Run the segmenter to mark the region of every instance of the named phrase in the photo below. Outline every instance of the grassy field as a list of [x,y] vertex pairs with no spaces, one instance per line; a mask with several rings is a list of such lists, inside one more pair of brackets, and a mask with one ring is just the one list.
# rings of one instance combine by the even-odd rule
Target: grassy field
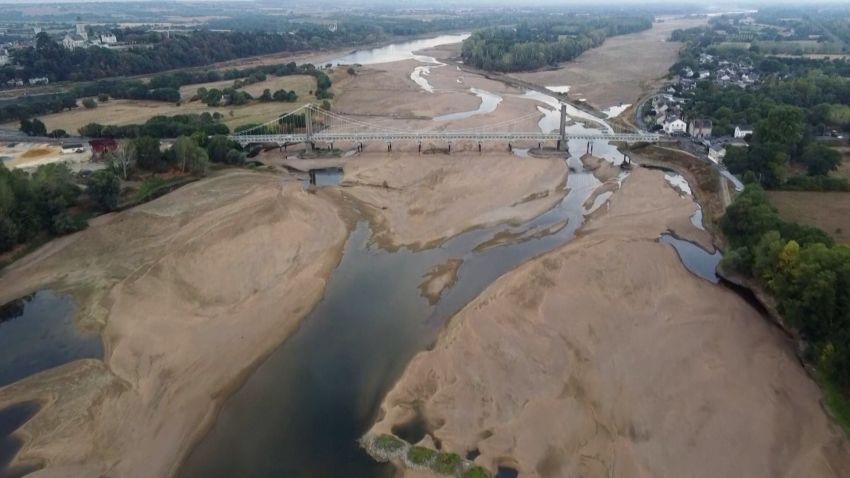
[[794,41],[758,41],[754,42],[764,53],[771,54],[789,54],[793,55],[800,54],[840,54],[845,53],[842,48],[842,44],[831,42],[820,42],[813,40],[796,40]]
[[777,208],[780,214],[784,219],[818,227],[831,236],[837,241],[850,244],[850,193],[836,192],[769,191],[768,191],[768,196],[772,205]]
[[[266,81],[247,86],[244,90],[255,96],[259,96],[266,87],[273,91],[280,89],[295,90],[299,97],[299,101],[292,103],[271,102],[267,103],[254,102],[241,106],[209,107],[198,101],[188,102],[200,87],[215,88],[229,87],[234,83],[230,80],[203,84],[192,85],[181,88],[181,95],[185,101],[179,106],[172,103],[132,100],[112,100],[90,110],[80,107],[75,110],[46,115],[39,118],[46,124],[48,130],[63,129],[70,133],[75,133],[80,127],[93,122],[108,125],[140,124],[157,115],[198,114],[205,112],[218,112],[224,115],[223,122],[230,128],[249,123],[261,123],[271,120],[281,113],[293,110],[307,103],[316,101],[316,97],[309,92],[315,88],[315,79],[307,74],[281,77],[270,76]],[[10,128],[18,128],[18,122],[1,125]]]

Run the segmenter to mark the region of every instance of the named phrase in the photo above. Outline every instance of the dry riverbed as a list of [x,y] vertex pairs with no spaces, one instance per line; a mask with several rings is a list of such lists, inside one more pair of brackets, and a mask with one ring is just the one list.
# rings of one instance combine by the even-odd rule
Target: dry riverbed
[[820,407],[821,392],[800,366],[790,341],[734,292],[688,273],[672,248],[657,239],[674,224],[681,224],[696,210],[693,201],[683,201],[658,171],[636,169],[614,195],[609,211],[586,225],[579,238],[502,276],[452,319],[433,348],[417,356],[384,401],[382,417],[371,431],[384,434],[420,415],[429,431],[423,442],[463,455],[470,451],[480,453],[474,461],[494,472],[498,466],[510,466],[526,477],[603,476],[640,477],[669,476],[848,476],[850,464],[846,440]]

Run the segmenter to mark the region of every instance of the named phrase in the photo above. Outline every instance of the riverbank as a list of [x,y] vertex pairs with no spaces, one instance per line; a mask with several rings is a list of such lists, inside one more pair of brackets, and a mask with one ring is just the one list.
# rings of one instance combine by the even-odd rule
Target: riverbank
[[167,476],[174,472],[180,459],[215,418],[217,407],[259,362],[288,336],[322,296],[324,285],[339,259],[349,226],[333,192],[307,193],[298,182],[281,181],[279,176],[242,172],[231,172],[187,186],[152,202],[112,216],[82,232],[53,241],[7,268],[0,279],[0,303],[46,287],[72,293],[77,301],[77,324],[102,333],[105,360],[76,361],[0,388],[0,407],[28,400],[40,401],[42,409],[18,431],[26,441],[12,464],[43,464],[42,476],[78,476],[107,474],[119,476]]
[[657,241],[659,235],[690,217],[697,205],[683,200],[664,180],[663,173],[638,168],[612,197],[609,211],[586,225],[577,240],[531,261],[498,279],[451,320],[432,350],[417,355],[383,403],[383,414],[371,432],[387,433],[417,417],[425,422],[426,442],[440,443],[442,450],[475,456],[475,462],[493,471],[502,466],[515,469],[523,476],[608,475],[615,470],[619,476],[844,476],[850,469],[846,439],[818,405],[822,393],[798,364],[791,342],[734,292],[699,279],[684,268],[672,248]]

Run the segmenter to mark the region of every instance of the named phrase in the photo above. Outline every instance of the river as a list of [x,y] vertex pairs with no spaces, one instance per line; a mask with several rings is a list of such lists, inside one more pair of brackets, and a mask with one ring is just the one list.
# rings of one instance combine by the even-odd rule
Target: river
[[[498,277],[537,255],[569,242],[590,212],[604,205],[611,194],[601,195],[587,209],[584,204],[601,183],[583,167],[576,155],[566,159],[570,168],[565,197],[554,208],[523,224],[477,229],[455,237],[436,248],[419,251],[402,250],[391,252],[368,245],[371,232],[365,220],[358,223],[347,242],[342,259],[329,281],[324,298],[303,321],[299,329],[272,354],[225,403],[213,427],[185,461],[180,477],[232,476],[329,478],[342,476],[358,478],[392,477],[393,467],[375,462],[359,447],[357,440],[375,420],[381,400],[414,354],[431,346],[445,322]],[[457,282],[432,305],[417,290],[427,271],[452,259],[462,259]],[[402,48],[392,46],[347,56],[338,62],[379,62],[410,58],[413,46]],[[528,92],[525,97],[542,103],[540,128],[545,132],[558,127],[558,100],[536,92]],[[594,154],[617,164],[623,155],[611,144],[594,144]],[[612,130],[603,120],[570,106],[568,112],[574,120],[588,120],[604,130]],[[494,109],[502,98],[483,91],[482,100]],[[588,145],[583,141],[571,140],[569,147],[581,155]],[[572,121],[568,131],[579,133],[588,130],[582,123]],[[464,118],[476,112],[462,112],[440,120]],[[509,244],[496,240],[497,235],[513,238]],[[428,47],[418,42],[414,48]]]

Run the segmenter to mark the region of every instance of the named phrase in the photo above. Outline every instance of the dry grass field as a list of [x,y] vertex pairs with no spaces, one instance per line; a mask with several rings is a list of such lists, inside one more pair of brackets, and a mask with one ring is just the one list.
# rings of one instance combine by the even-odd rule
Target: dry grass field
[[[280,89],[295,90],[300,99],[293,103],[272,102],[268,103],[253,102],[247,105],[237,106],[209,107],[198,101],[192,102],[187,101],[202,87],[211,88],[224,88],[233,85],[232,80],[184,86],[180,91],[184,102],[179,106],[173,103],[135,100],[114,100],[101,104],[95,109],[86,109],[81,106],[75,110],[46,115],[39,118],[45,123],[48,130],[63,129],[70,133],[75,133],[80,127],[93,122],[108,125],[140,124],[157,115],[198,114],[205,112],[218,112],[225,116],[223,121],[230,129],[243,124],[267,122],[280,114],[297,108],[316,99],[310,92],[315,88],[315,79],[307,75],[295,75],[283,77],[269,76],[268,80],[247,86],[243,89],[253,96],[259,96],[266,87],[273,91]],[[1,126],[17,129],[18,123],[8,123]]]
[[784,219],[818,227],[831,236],[837,241],[850,244],[850,193],[835,192],[768,191],[769,200],[773,206],[777,208]]

